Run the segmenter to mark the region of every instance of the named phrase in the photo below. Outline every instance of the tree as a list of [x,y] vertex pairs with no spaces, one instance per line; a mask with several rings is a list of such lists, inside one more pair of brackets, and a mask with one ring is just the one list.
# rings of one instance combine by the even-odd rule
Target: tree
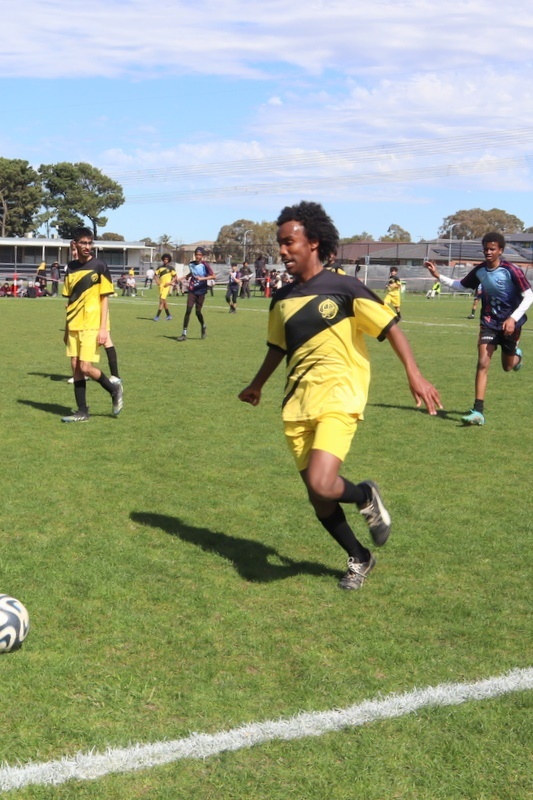
[[155,248],[158,246],[157,243],[152,240],[151,237],[145,237],[138,240],[143,243],[148,247],[152,247]]
[[100,236],[100,240],[107,241],[118,241],[122,242],[125,241],[123,236],[119,234],[112,232],[105,232]]
[[387,234],[381,237],[379,241],[390,242],[411,242],[411,237],[410,233],[397,224],[391,224],[388,229]]
[[265,221],[258,223],[245,219],[241,219],[222,227],[213,246],[213,250],[216,260],[224,262],[230,259],[239,261],[245,258],[249,261],[253,261],[260,254],[268,258],[273,258],[277,253],[278,249],[276,236],[278,231],[275,223]]
[[524,223],[518,218],[500,209],[483,210],[479,208],[461,210],[445,218],[438,232],[440,237],[460,239],[473,239],[480,238],[489,231],[494,231],[504,234],[524,232]]
[[55,210],[56,216],[54,224],[62,238],[69,239],[80,225],[86,225],[89,220],[93,230],[94,239],[98,237],[98,226],[103,227],[107,224],[107,217],[101,215],[105,209],[116,209],[125,202],[122,187],[90,164],[83,162],[76,163],[62,162],[54,165],[42,165],[39,169],[46,192],[45,201],[46,206]]
[[0,158],[0,233],[1,237],[12,236],[22,236],[35,227],[35,217],[41,205],[43,196],[41,181],[38,172],[31,167],[28,162],[20,159],[10,159]]

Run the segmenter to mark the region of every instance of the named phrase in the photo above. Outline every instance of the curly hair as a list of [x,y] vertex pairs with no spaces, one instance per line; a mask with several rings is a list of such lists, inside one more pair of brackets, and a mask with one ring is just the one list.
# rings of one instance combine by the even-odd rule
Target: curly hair
[[318,253],[320,260],[325,262],[331,253],[336,251],[339,243],[339,234],[333,222],[320,203],[302,201],[297,204],[283,208],[276,221],[278,227],[289,221],[295,221],[301,223],[309,240],[315,240],[319,242]]
[[482,239],[482,245],[484,246],[489,243],[496,243],[502,250],[505,249],[505,244],[506,244],[504,236],[501,233],[492,231],[485,234]]

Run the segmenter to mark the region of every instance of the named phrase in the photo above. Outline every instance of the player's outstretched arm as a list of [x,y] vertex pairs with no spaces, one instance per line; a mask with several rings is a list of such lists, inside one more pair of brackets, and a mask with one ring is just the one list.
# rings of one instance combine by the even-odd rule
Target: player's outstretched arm
[[433,262],[429,261],[425,261],[424,266],[437,281],[441,280],[440,279],[440,275],[438,270],[436,266]]
[[387,338],[397,356],[401,361],[405,369],[411,393],[415,399],[417,408],[418,408],[424,403],[430,415],[436,415],[438,409],[443,408],[438,391],[433,385],[423,377],[417,365],[409,343],[405,335],[398,325],[394,325],[387,334]]
[[283,353],[271,347],[270,346],[264,360],[256,375],[248,386],[239,393],[238,397],[242,402],[246,402],[254,406],[259,404],[261,396],[262,387],[280,364],[284,357]]

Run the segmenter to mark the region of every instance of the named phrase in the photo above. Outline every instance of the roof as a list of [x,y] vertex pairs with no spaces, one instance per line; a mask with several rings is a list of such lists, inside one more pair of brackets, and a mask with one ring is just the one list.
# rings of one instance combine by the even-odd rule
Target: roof
[[[11,246],[26,247],[31,246],[36,247],[55,248],[60,247],[69,249],[71,240],[59,238],[23,237],[0,237],[0,246]],[[96,239],[93,245],[99,249],[117,249],[121,250],[125,248],[130,250],[137,249],[152,249],[142,242],[133,242],[102,240]]]

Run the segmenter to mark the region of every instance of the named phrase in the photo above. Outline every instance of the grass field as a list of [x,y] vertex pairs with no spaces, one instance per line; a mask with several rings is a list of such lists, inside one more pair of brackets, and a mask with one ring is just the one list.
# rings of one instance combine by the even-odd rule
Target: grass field
[[[79,425],[60,424],[74,402],[62,340],[64,305],[62,299],[0,300],[0,343],[3,367],[0,382],[1,443],[0,591],[18,597],[29,609],[32,629],[21,651],[1,656],[0,761],[12,765],[51,761],[75,754],[184,738],[195,732],[213,734],[247,724],[346,707],[363,701],[444,683],[470,682],[533,666],[532,434],[529,422],[533,381],[533,335],[524,330],[524,369],[505,375],[495,356],[490,375],[484,428],[462,428],[459,418],[472,404],[477,324],[468,320],[469,298],[406,296],[402,323],[425,375],[439,387],[446,410],[435,419],[415,409],[402,369],[387,343],[369,342],[374,375],[365,421],[359,428],[343,474],[355,481],[370,477],[379,482],[393,518],[393,534],[362,592],[341,592],[335,585],[346,563],[342,552],[316,523],[284,442],[278,411],[284,370],[273,376],[257,409],[239,403],[236,394],[251,378],[264,355],[268,300],[241,301],[237,315],[228,315],[221,291],[206,301],[207,340],[201,342],[198,322],[191,320],[189,341],[179,344],[184,298],[174,298],[173,321],[152,322],[157,303],[155,290],[143,297],[111,301],[112,330],[125,387],[125,411],[114,419],[108,394],[92,383],[88,388],[91,421]],[[289,742],[276,741],[214,756],[56,786],[30,785],[7,793],[15,800],[54,798],[234,800],[440,798],[533,799],[533,692],[526,691],[454,707],[430,708],[398,718]],[[366,543],[364,523],[353,514],[354,524]]]

